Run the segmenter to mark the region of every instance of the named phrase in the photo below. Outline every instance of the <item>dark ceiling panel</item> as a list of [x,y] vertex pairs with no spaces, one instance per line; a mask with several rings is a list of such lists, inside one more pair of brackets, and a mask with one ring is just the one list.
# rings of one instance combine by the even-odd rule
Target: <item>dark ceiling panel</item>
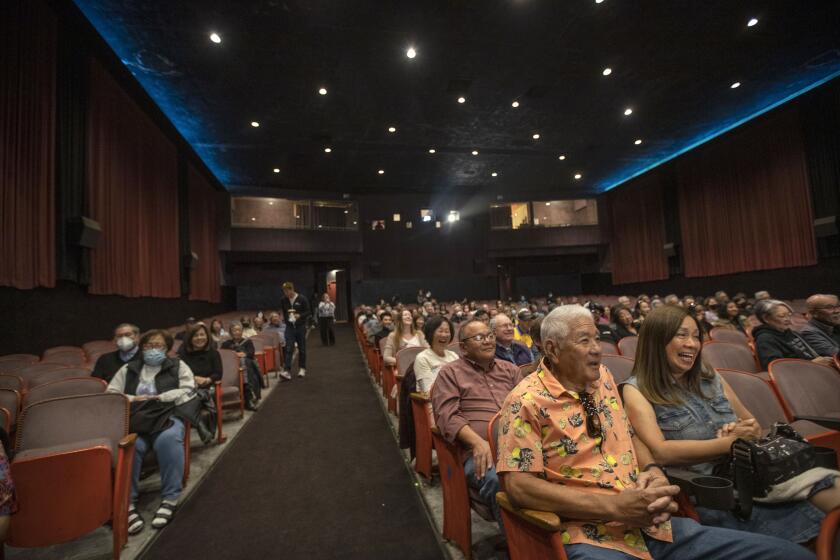
[[[78,0],[74,1],[218,178],[227,186],[344,192],[543,192],[557,198],[602,191],[840,73],[840,2],[824,0],[749,3],[715,0],[701,2],[592,0],[511,0],[402,2],[317,0],[228,0],[153,2],[146,0]],[[413,44],[418,57],[408,60],[404,51]],[[208,40],[213,30],[223,37],[220,45]],[[747,28],[749,17],[759,18],[757,26]],[[614,71],[606,78],[601,72],[607,65]]]

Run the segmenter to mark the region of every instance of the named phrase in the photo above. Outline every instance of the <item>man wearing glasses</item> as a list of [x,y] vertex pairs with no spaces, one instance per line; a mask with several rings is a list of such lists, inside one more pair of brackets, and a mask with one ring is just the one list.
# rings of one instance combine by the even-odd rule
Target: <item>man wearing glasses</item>
[[482,498],[491,508],[495,518],[501,527],[501,514],[495,496],[500,489],[489,444],[486,439],[488,423],[499,410],[507,395],[521,379],[518,368],[514,364],[495,358],[496,346],[495,336],[484,322],[472,319],[464,324],[459,333],[459,341],[463,356],[459,359],[442,366],[431,390],[431,394],[435,423],[447,441],[459,444],[460,459],[463,463],[468,484],[478,490]]
[[591,314],[585,307],[568,305],[556,308],[542,321],[541,334],[545,356],[538,369],[518,384],[503,403],[500,416],[497,467],[510,498],[518,507],[555,512],[565,523],[562,535],[568,560],[588,559],[607,560],[633,558],[649,559],[754,558],[808,558],[808,551],[792,543],[766,536],[699,525],[690,519],[670,517],[678,508],[673,498],[680,488],[670,484],[662,469],[654,463],[651,453],[633,434],[612,375],[602,364],[598,332]]
[[821,356],[832,357],[840,353],[840,304],[836,295],[816,294],[807,299],[808,312],[811,318],[808,324],[802,328],[799,335]]

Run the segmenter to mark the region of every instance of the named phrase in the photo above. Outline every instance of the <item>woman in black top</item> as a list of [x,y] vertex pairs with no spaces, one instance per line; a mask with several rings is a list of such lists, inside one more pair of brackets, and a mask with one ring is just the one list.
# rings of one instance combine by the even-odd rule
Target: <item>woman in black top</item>
[[243,336],[243,328],[241,323],[235,322],[229,326],[229,333],[231,338],[222,343],[222,349],[226,349],[233,350],[240,359],[240,363],[245,373],[246,408],[250,410],[256,410],[261,394],[261,382],[259,370],[255,360],[255,348],[252,342]]
[[615,319],[615,329],[614,329],[616,341],[621,340],[623,338],[633,336],[638,336],[638,329],[630,310],[624,307],[617,308]]
[[179,357],[189,366],[193,373],[197,388],[211,388],[215,382],[222,380],[222,364],[220,354],[215,348],[215,344],[212,340],[208,327],[203,323],[197,323],[187,334],[184,342],[178,350]]

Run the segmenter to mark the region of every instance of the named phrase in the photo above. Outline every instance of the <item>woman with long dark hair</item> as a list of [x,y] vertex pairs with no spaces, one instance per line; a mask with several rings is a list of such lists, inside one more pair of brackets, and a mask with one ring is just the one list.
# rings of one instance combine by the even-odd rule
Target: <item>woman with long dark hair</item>
[[[626,410],[638,437],[650,450],[658,463],[687,468],[702,474],[722,474],[729,461],[731,446],[736,439],[758,440],[764,430],[723,379],[712,369],[705,367],[701,360],[702,334],[696,318],[679,306],[664,306],[651,312],[641,329],[632,376],[623,386],[623,397]],[[820,480],[803,482],[800,501],[778,499],[775,503],[755,503],[749,520],[742,520],[731,512],[697,507],[702,524],[778,536],[799,543],[804,543],[817,536],[824,513],[840,506],[840,478],[834,475],[821,475]]]

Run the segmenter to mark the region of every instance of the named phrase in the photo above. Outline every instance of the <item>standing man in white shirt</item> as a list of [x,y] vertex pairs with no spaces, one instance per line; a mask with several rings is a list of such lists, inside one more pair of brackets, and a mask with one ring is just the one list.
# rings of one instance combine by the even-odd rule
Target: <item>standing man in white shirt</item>
[[322,344],[325,346],[329,345],[331,346],[335,344],[335,333],[334,329],[335,317],[335,304],[331,301],[328,293],[324,293],[321,301],[318,306],[318,319]]
[[278,375],[287,380],[291,380],[291,367],[295,344],[297,344],[299,355],[299,366],[298,377],[303,378],[306,373],[306,330],[307,322],[311,314],[310,304],[304,296],[295,292],[293,283],[285,282],[282,286],[285,297],[281,302],[281,306],[286,323],[285,368]]

